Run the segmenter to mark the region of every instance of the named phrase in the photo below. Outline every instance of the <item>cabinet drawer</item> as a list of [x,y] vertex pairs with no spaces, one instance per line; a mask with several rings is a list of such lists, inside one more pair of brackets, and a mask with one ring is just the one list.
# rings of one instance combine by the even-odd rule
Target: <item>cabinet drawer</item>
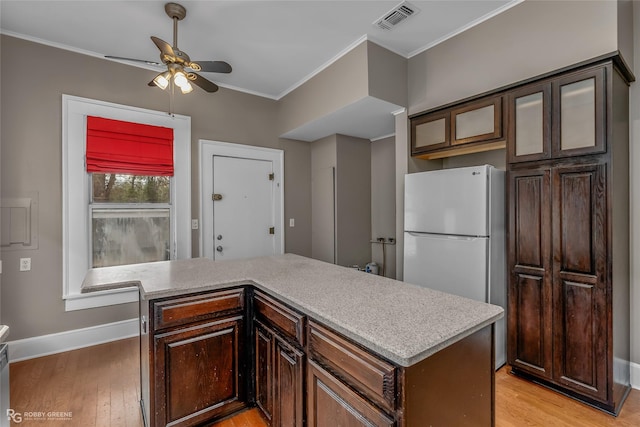
[[307,365],[307,427],[338,426],[357,426],[394,427],[398,425],[394,419],[362,397],[330,373],[314,362],[309,361]]
[[161,301],[154,303],[154,327],[156,330],[208,319],[217,317],[221,314],[226,314],[242,310],[244,307],[244,289],[236,289],[183,297]]
[[396,368],[391,364],[373,355],[327,329],[313,322],[309,322],[308,337],[310,357],[315,359],[374,402],[391,411],[395,411],[396,383]]
[[293,310],[281,303],[271,298],[260,292],[256,291],[254,297],[254,306],[255,316],[269,326],[273,327],[290,339],[304,347],[304,338],[305,316]]

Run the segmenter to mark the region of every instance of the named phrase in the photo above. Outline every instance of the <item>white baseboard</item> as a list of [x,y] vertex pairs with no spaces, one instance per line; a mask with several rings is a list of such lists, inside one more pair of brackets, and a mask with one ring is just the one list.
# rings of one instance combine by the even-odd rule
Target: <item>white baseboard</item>
[[80,329],[12,341],[8,341],[9,349],[9,358],[10,362],[15,362],[53,354],[90,346],[104,343],[126,338],[137,336],[139,332],[138,325],[138,318],[127,320]]
[[630,378],[631,386],[636,389],[640,390],[640,364],[632,362],[631,361],[630,372]]

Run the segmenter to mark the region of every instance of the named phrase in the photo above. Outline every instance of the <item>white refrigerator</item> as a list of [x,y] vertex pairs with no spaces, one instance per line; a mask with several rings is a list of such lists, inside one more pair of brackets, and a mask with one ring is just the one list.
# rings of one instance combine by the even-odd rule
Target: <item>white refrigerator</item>
[[[488,165],[440,170],[405,175],[404,252],[404,281],[437,290],[501,306],[506,310],[505,221],[505,172]],[[495,353],[496,369],[506,363],[506,315],[495,324]]]

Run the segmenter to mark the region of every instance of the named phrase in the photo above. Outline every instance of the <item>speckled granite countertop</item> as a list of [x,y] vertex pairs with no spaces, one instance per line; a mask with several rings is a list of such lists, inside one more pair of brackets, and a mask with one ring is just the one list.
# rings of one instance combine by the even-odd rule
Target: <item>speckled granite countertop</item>
[[279,256],[229,261],[214,261],[203,258],[93,269],[88,272],[83,283],[83,292],[88,292],[130,286],[139,286],[142,298],[151,299],[200,291],[218,289],[243,284],[252,284],[315,319],[401,366],[410,366],[501,318],[504,313],[500,307],[428,289],[295,255],[286,254]]

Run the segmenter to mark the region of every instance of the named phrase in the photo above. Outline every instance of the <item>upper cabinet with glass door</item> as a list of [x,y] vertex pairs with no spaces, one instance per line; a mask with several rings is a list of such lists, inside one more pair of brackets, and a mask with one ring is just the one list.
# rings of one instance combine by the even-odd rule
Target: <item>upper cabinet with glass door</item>
[[451,112],[452,127],[451,132],[452,145],[456,145],[482,141],[501,139],[503,134],[502,125],[502,96],[495,96],[488,99],[473,102],[454,109]]
[[450,118],[449,111],[444,111],[421,116],[411,119],[411,143],[412,155],[439,150],[450,146]]
[[605,66],[601,66],[524,86],[507,94],[509,124],[508,129],[508,161],[512,163],[606,152],[604,131],[605,127],[604,95]]
[[606,152],[605,140],[605,91],[604,87],[606,66],[601,66],[558,78],[552,83],[553,93],[553,119],[552,154],[553,158],[598,153]]
[[429,159],[504,148],[502,96],[497,95],[461,104],[411,118],[411,147],[413,156]]

